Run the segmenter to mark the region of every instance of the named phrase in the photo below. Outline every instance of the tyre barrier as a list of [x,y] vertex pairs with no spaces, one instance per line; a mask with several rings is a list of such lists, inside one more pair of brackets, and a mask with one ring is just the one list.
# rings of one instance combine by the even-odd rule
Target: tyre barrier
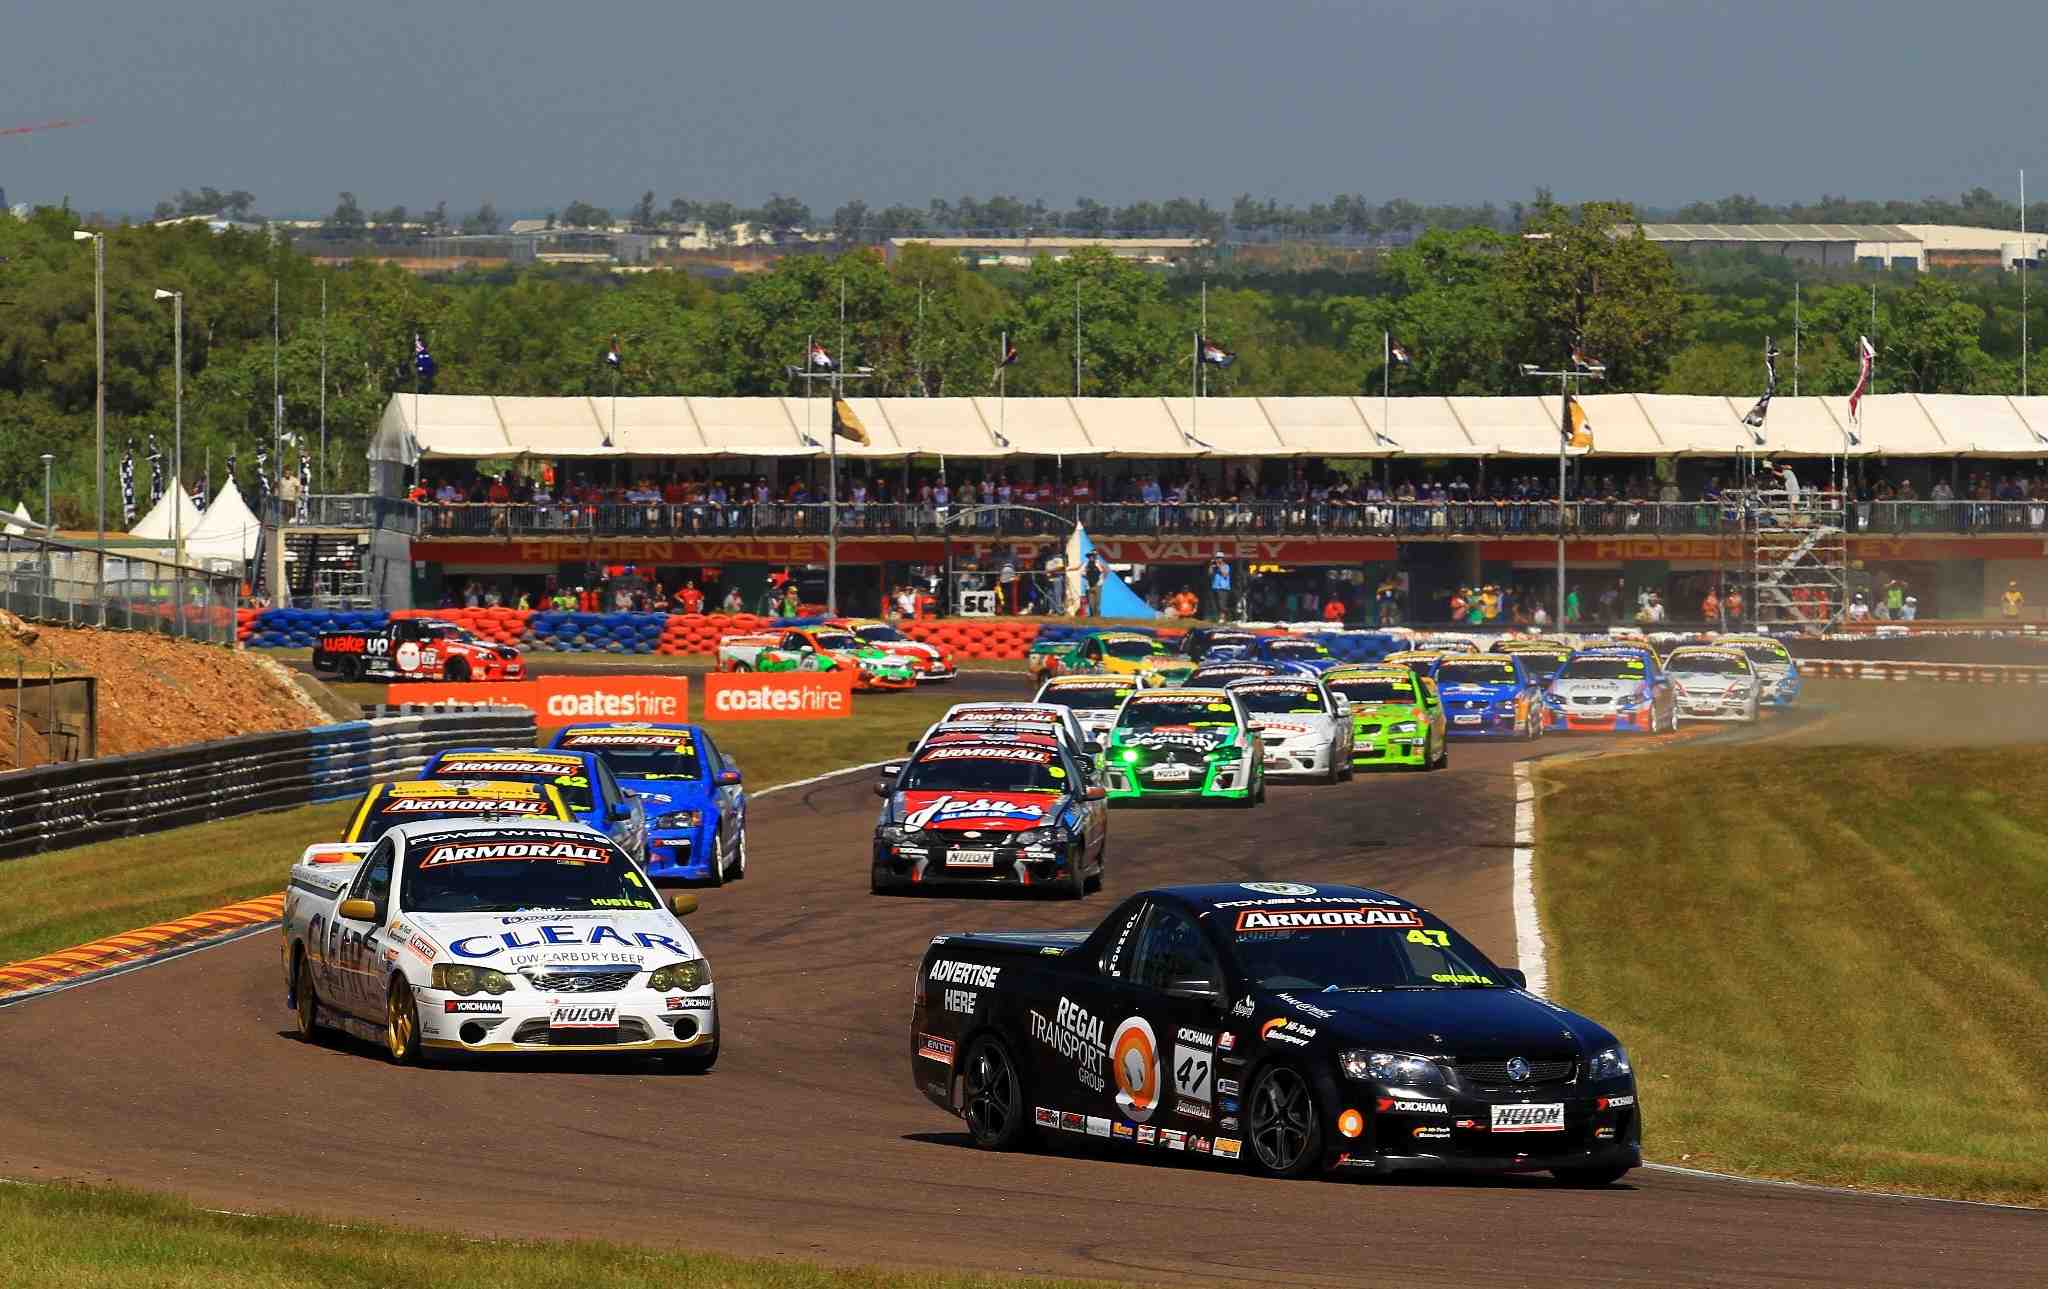
[[479,743],[532,744],[537,732],[531,711],[500,707],[348,722],[302,730],[247,736],[124,756],[57,764],[0,774],[0,860],[127,836],[141,836],[200,822],[356,795],[375,780],[414,772],[436,751]]

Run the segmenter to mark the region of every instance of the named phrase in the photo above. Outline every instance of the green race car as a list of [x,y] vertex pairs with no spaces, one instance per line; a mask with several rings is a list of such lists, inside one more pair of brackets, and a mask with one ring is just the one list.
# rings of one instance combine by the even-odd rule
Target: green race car
[[1330,692],[1344,695],[1351,704],[1354,733],[1352,761],[1354,768],[1382,765],[1403,765],[1421,769],[1438,769],[1447,764],[1446,718],[1433,680],[1398,662],[1388,665],[1344,665],[1325,672],[1321,680]]
[[1144,633],[1124,630],[1099,630],[1074,639],[1034,642],[1027,656],[1027,669],[1038,679],[1064,674],[1104,674],[1133,676],[1142,685],[1149,687],[1182,684],[1195,668],[1194,661],[1172,651],[1157,639]]
[[1221,688],[1174,688],[1136,691],[1124,701],[1115,718],[1102,762],[1110,801],[1223,800],[1249,807],[1265,800],[1265,773],[1260,740],[1236,696]]

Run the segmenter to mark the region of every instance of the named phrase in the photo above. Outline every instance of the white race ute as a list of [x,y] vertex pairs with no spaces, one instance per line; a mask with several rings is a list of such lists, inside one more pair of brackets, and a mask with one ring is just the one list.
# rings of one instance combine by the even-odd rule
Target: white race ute
[[492,819],[409,823],[393,827],[363,858],[323,846],[293,867],[284,908],[281,949],[289,999],[305,1039],[329,1027],[381,1045],[396,1063],[414,1063],[428,1050],[485,1053],[581,1052],[658,1055],[681,1072],[706,1072],[716,1060],[719,1044],[718,1015],[709,965],[679,918],[697,907],[693,895],[677,895],[665,906],[642,868],[610,838],[584,825],[566,822]]

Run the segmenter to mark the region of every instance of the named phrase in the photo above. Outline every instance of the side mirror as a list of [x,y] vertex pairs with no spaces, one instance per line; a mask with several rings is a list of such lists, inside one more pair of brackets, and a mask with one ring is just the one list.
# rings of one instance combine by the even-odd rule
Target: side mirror
[[1524,971],[1518,968],[1502,968],[1502,973],[1513,986],[1519,989],[1527,989],[1527,978]]
[[1165,992],[1169,997],[1217,1002],[1221,1000],[1221,991],[1213,980],[1205,978],[1172,979],[1166,983]]
[[727,768],[719,773],[716,781],[721,786],[736,786],[742,784],[742,774],[736,769]]
[[675,893],[670,896],[668,901],[671,912],[678,918],[685,917],[697,911],[699,907],[699,900],[694,894],[684,893]]
[[346,899],[341,902],[337,909],[337,916],[347,920],[367,922],[375,922],[380,920],[380,914],[375,902],[367,899]]
[[1084,799],[1092,801],[1105,799],[1107,795],[1106,787],[1100,784],[1090,784],[1084,790],[1083,795]]
[[919,742],[918,738],[914,737],[906,741],[905,749],[906,753],[914,753],[917,749]]
[[608,813],[608,819],[617,822],[629,819],[633,813],[631,802],[618,804],[611,807]]

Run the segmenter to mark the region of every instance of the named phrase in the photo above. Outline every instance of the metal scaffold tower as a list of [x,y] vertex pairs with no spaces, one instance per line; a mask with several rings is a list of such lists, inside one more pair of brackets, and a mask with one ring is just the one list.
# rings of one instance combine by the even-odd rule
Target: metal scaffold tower
[[1751,615],[1758,628],[1821,629],[1841,620],[1848,596],[1848,562],[1843,491],[1832,489],[1803,489],[1795,493],[1777,489],[1752,489],[1743,496],[1742,521],[1750,551]]

